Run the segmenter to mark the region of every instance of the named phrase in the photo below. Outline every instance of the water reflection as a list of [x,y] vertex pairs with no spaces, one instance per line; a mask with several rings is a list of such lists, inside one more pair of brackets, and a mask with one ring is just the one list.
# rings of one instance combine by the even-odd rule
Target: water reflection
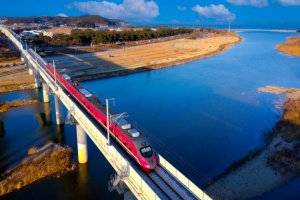
[[36,117],[39,122],[40,126],[45,126],[45,127],[49,126],[49,128],[52,124],[51,112],[51,108],[50,103],[44,103],[43,106],[44,107],[43,110],[45,112],[40,112],[40,113],[36,115]]
[[64,124],[60,125],[57,125],[56,133],[57,135],[56,140],[55,142],[63,146],[66,145],[66,140],[64,132],[65,131],[64,127],[65,128]]
[[5,136],[4,132],[5,133],[4,125],[4,121],[2,120],[0,120],[0,138],[4,137]]
[[89,195],[88,185],[89,181],[88,165],[87,163],[85,164],[79,164],[78,167],[78,187],[81,188],[85,188],[87,189],[83,189],[78,192],[78,199],[86,199]]

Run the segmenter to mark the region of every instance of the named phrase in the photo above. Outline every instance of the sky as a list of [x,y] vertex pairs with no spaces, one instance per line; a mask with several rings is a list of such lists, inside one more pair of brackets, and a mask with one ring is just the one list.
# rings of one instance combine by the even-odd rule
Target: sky
[[295,23],[299,22],[300,29],[300,0],[118,0],[96,1],[80,0],[76,1],[70,0],[15,0],[11,1],[5,0],[0,0],[0,16],[24,17],[27,16],[78,16],[87,14],[96,15],[112,19],[122,19],[134,25],[135,24],[198,24],[213,23],[217,24],[242,23],[270,23],[274,22],[285,23]]

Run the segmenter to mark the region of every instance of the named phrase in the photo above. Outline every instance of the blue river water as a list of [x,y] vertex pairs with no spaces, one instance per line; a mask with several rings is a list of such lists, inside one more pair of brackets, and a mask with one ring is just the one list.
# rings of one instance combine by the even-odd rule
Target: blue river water
[[[205,184],[209,180],[219,175],[236,161],[265,145],[265,139],[272,128],[281,117],[282,111],[276,107],[274,100],[278,101],[285,100],[284,95],[277,95],[258,92],[258,88],[270,85],[289,87],[300,87],[300,58],[286,55],[274,49],[277,44],[285,42],[287,37],[298,35],[295,33],[255,31],[242,31],[237,33],[243,38],[243,42],[233,46],[224,53],[208,58],[164,69],[107,79],[85,82],[81,84],[102,100],[114,97],[116,106],[112,109],[121,112],[126,112],[155,144],[155,149],[177,167],[201,184]],[[0,120],[4,125],[5,132],[0,134],[0,173],[12,166],[25,155],[29,147],[36,145],[41,145],[50,140],[71,146],[74,150],[76,160],[76,138],[75,127],[71,125],[56,128],[54,116],[53,103],[49,104],[52,110],[51,119],[45,120],[45,104],[41,104],[15,109],[0,115]],[[50,177],[6,196],[3,199],[43,198],[50,199],[72,199],[80,197],[87,199],[123,199],[115,192],[111,193],[107,192],[107,183],[113,170],[94,145],[89,140],[89,164],[80,166],[76,171],[58,178]],[[296,199],[300,197],[300,179],[296,178],[256,199],[278,199]],[[7,101],[17,98],[24,99],[41,98],[39,90],[28,91],[0,94],[0,102]],[[184,167],[188,164],[194,167],[193,173]]]

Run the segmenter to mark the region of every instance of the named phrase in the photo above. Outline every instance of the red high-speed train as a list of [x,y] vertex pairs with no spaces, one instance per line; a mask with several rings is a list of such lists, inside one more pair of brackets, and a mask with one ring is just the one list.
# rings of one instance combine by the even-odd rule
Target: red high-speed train
[[[148,139],[144,136],[129,123],[119,114],[114,114],[111,110],[110,112],[112,116],[112,121],[110,124],[110,133],[127,152],[127,153],[131,155],[142,168],[143,172],[149,172],[155,169],[157,162],[156,155],[152,148]],[[56,77],[57,81],[89,112],[105,129],[107,122],[106,113],[106,109],[105,105],[98,100],[95,96],[90,93],[84,88],[78,84],[74,84],[70,78],[67,74],[62,74],[54,72],[54,70],[51,66],[47,65],[46,66],[47,71],[54,77]]]

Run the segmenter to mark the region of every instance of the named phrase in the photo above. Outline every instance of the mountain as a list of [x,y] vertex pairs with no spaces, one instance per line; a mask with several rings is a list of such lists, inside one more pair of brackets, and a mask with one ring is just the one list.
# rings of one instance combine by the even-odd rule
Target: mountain
[[123,20],[113,19],[109,19],[96,15],[85,15],[83,16],[77,16],[67,17],[57,16],[53,17],[49,16],[33,17],[7,17],[6,20],[5,25],[22,24],[36,24],[52,26],[66,25],[71,26],[76,26],[80,25],[84,27],[92,25],[97,26],[121,26],[127,24],[127,22]]

